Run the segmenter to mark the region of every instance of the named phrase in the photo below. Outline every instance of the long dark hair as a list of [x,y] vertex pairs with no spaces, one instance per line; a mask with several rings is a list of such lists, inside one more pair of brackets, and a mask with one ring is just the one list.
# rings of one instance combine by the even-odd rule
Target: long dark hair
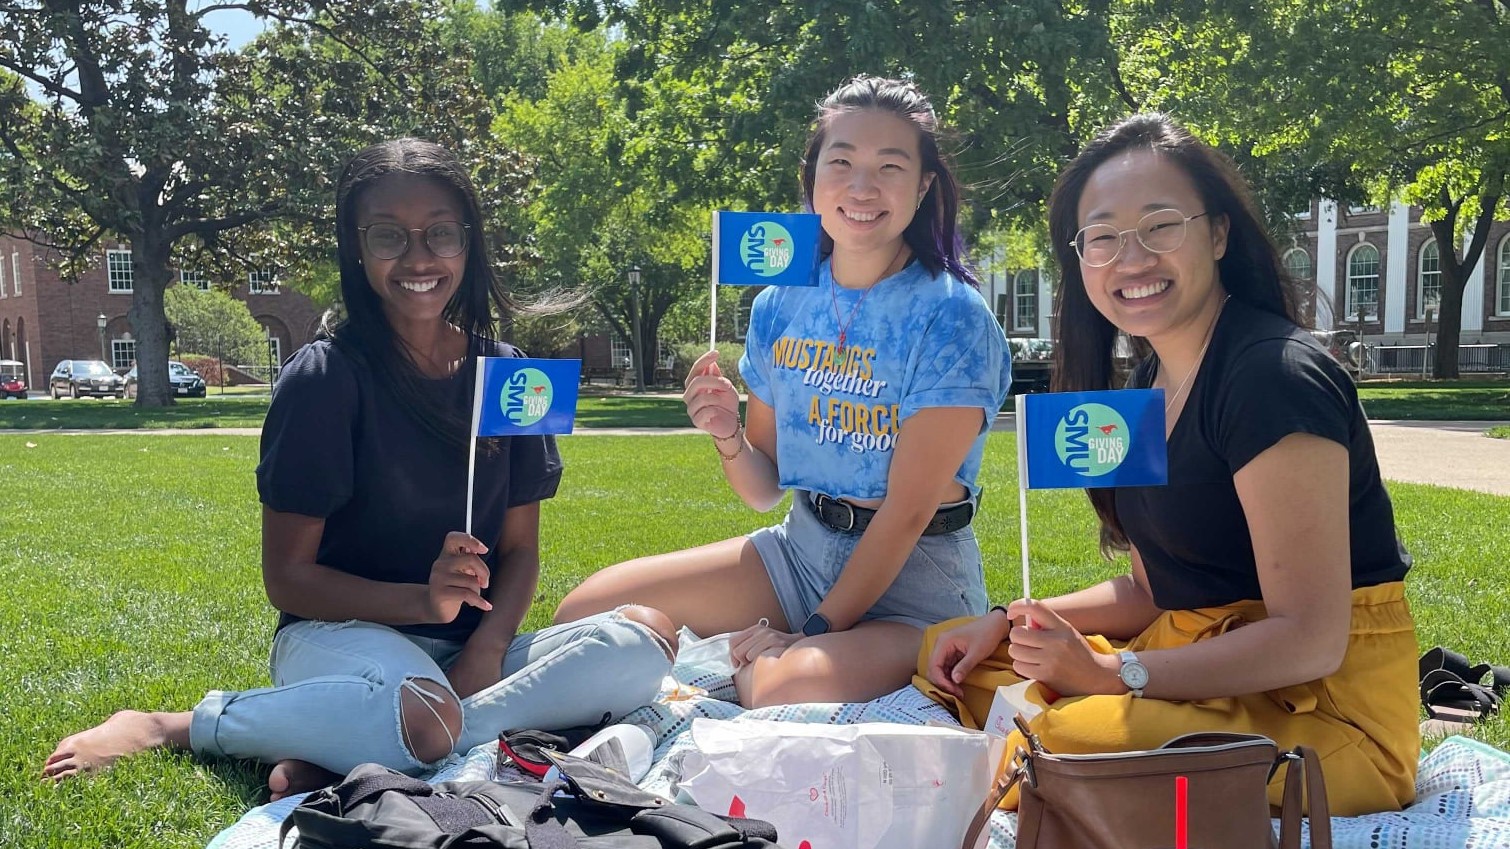
[[[804,151],[801,173],[801,187],[807,208],[811,210],[818,156],[825,141],[830,120],[837,114],[866,110],[888,112],[913,123],[918,129],[923,173],[933,173],[934,179],[902,237],[921,263],[933,276],[947,271],[962,281],[979,288],[979,278],[965,261],[963,240],[958,231],[960,186],[939,146],[939,126],[933,107],[925,94],[912,82],[862,75],[849,80],[824,98],[818,105],[818,113]],[[832,252],[833,242],[824,232],[821,236],[821,251],[825,256]]]
[[369,146],[353,156],[339,179],[336,194],[336,229],[341,293],[345,317],[328,332],[332,339],[346,351],[386,376],[385,382],[426,431],[452,445],[465,446],[469,425],[460,412],[429,402],[423,388],[423,375],[406,346],[401,343],[383,311],[381,300],[369,285],[362,262],[356,212],[366,191],[391,174],[410,174],[434,180],[451,191],[460,205],[470,234],[463,277],[444,311],[444,318],[467,334],[469,341],[468,360],[463,366],[464,375],[473,373],[472,359],[479,353],[471,340],[493,338],[495,321],[518,312],[519,308],[495,273],[487,255],[488,240],[475,186],[465,168],[449,150],[435,143],[413,138],[401,138]]
[[[1049,202],[1050,239],[1061,274],[1055,321],[1056,353],[1053,387],[1056,392],[1111,389],[1116,328],[1092,304],[1086,292],[1079,259],[1072,243],[1079,228],[1078,207],[1086,184],[1093,172],[1111,158],[1132,150],[1149,150],[1182,169],[1195,187],[1211,220],[1224,216],[1228,222],[1226,251],[1217,264],[1221,283],[1233,300],[1296,321],[1295,291],[1284,270],[1276,246],[1263,224],[1247,184],[1230,158],[1201,141],[1164,113],[1145,113],[1129,117],[1100,132],[1061,173]],[[1128,548],[1128,541],[1115,510],[1113,490],[1106,489],[1086,490],[1101,521],[1102,554]]]

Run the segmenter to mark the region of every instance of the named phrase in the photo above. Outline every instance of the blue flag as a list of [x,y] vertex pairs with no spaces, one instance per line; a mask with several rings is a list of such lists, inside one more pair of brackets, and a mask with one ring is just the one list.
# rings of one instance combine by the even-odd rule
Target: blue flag
[[473,437],[484,437],[535,434],[563,434],[572,432],[577,400],[581,361],[573,359],[530,359],[511,357],[479,357],[472,425]]
[[734,285],[817,286],[819,258],[820,215],[807,213],[739,212],[717,211],[713,214],[712,241],[713,280],[715,284]]
[[1048,393],[1019,396],[1021,413],[1018,419],[1019,461],[1025,472],[1025,488],[1089,488],[1164,485],[1168,477],[1163,389],[1139,389],[1083,392]]

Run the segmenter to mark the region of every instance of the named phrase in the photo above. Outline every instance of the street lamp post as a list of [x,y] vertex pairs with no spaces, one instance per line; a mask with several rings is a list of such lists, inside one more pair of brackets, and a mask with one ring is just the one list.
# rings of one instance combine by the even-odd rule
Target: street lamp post
[[107,354],[105,342],[105,331],[108,321],[107,317],[102,313],[97,316],[97,325],[100,343],[101,359],[110,365],[110,359]]
[[633,364],[635,376],[635,393],[641,393],[645,392],[641,327],[641,314],[640,292],[641,270],[637,264],[628,271],[628,277],[632,292],[632,332],[634,337],[632,342]]

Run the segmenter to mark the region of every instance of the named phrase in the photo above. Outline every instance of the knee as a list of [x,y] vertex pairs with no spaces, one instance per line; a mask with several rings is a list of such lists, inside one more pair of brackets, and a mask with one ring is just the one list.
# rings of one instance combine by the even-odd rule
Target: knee
[[628,605],[619,609],[619,614],[628,620],[647,627],[655,636],[659,645],[669,658],[674,661],[679,638],[677,628],[667,615],[655,608],[641,605]]
[[593,590],[593,576],[589,576],[584,582],[571,591],[560,601],[553,617],[552,624],[564,624],[611,610],[614,605],[603,602]]
[[829,701],[832,694],[826,686],[829,674],[829,668],[815,652],[791,649],[779,656],[757,658],[755,662],[741,667],[736,674],[735,682],[741,705],[748,709],[809,702]]
[[400,728],[405,745],[415,759],[427,764],[441,760],[451,754],[462,733],[462,709],[454,695],[438,682],[422,679],[406,679],[400,690],[400,704],[399,708]]

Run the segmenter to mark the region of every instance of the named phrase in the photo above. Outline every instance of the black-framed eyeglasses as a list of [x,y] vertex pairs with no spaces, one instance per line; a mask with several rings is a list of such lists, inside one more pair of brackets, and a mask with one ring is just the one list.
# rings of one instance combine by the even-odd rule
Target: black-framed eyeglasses
[[399,258],[406,253],[410,245],[410,233],[423,233],[424,242],[431,253],[437,257],[449,258],[461,255],[467,249],[469,225],[454,221],[441,221],[424,228],[405,228],[389,223],[382,223],[356,228],[362,237],[364,248],[374,259],[387,260]]
[[1169,208],[1149,212],[1140,219],[1137,227],[1120,231],[1112,225],[1101,223],[1088,225],[1080,230],[1071,244],[1085,265],[1099,268],[1112,263],[1120,254],[1126,243],[1128,234],[1133,233],[1144,248],[1153,253],[1170,253],[1181,247],[1186,237],[1189,221],[1205,216],[1207,212],[1186,216],[1180,210]]

